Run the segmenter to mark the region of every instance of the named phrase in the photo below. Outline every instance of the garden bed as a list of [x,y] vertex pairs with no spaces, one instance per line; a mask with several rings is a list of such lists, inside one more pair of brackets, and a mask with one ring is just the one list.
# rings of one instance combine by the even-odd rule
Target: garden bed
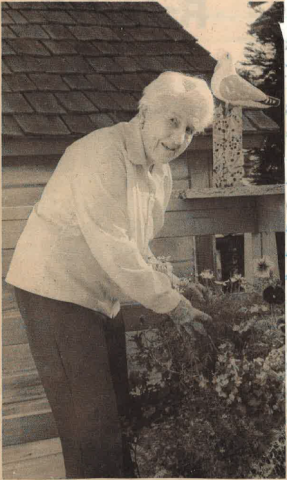
[[148,329],[134,334],[129,338],[130,352],[130,381],[133,392],[132,423],[127,425],[126,432],[130,439],[135,465],[139,477],[229,478],[285,478],[285,399],[284,384],[285,372],[284,327],[282,323],[283,307],[273,302],[269,303],[257,292],[235,294],[209,290],[203,305],[192,303],[213,317],[213,321],[205,325],[206,335],[194,334],[194,340],[179,335],[172,322],[165,319],[156,329]]

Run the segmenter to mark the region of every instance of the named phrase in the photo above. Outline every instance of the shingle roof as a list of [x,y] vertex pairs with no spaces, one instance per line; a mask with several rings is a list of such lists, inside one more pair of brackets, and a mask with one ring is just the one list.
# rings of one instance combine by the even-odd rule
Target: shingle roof
[[[131,119],[136,111],[138,99],[143,88],[161,72],[170,69],[210,78],[216,62],[204,48],[171,17],[159,3],[150,2],[2,2],[2,15],[3,131],[4,136],[21,138],[66,137],[71,140],[96,128]],[[254,114],[243,120],[246,130],[253,133],[274,128],[269,119],[261,111],[259,117]]]

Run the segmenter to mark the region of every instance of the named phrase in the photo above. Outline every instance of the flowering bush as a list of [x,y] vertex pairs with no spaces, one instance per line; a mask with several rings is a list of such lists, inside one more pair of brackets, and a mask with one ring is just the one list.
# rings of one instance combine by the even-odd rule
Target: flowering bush
[[[142,368],[142,373],[131,377],[131,385],[137,393],[133,399],[132,422],[128,429],[139,477],[238,478],[285,478],[284,445],[284,408],[285,404],[284,385],[284,334],[277,324],[277,318],[283,314],[283,307],[275,303],[271,307],[256,291],[235,295],[223,292],[223,285],[216,281],[210,271],[200,276],[201,280],[209,288],[203,305],[193,300],[194,306],[203,310],[214,319],[209,325],[205,325],[207,337],[198,336],[196,349],[192,348],[188,338],[180,336],[170,320],[165,318],[158,328],[139,332],[135,338],[138,347],[137,362]],[[189,296],[189,280],[181,278],[175,287]],[[244,281],[238,277],[237,291],[241,291]],[[149,380],[149,375],[158,378],[154,383]]]

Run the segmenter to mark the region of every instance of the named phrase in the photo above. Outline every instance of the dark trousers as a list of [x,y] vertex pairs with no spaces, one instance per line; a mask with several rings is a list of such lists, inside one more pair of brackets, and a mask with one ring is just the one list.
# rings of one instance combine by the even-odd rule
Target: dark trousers
[[120,416],[128,416],[129,398],[124,324],[121,313],[112,320],[102,314],[74,304],[46,298],[16,288],[16,296],[20,311],[24,321],[32,354],[56,422],[62,446],[67,478],[112,478],[134,477],[127,443],[122,435]]

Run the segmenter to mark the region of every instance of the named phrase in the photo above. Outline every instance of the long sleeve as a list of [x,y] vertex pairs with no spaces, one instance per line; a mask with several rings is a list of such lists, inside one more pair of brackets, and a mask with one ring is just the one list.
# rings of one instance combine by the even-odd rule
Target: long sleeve
[[[167,313],[177,306],[181,297],[171,286],[171,282],[165,274],[156,271],[144,261],[134,239],[129,237],[129,223],[126,200],[127,196],[127,175],[124,163],[120,153],[111,147],[101,151],[97,159],[97,153],[93,152],[94,158],[89,154],[82,162],[80,173],[74,175],[71,181],[72,192],[77,220],[83,235],[93,255],[102,268],[127,296],[158,313]],[[98,164],[95,172],[95,160]]]

